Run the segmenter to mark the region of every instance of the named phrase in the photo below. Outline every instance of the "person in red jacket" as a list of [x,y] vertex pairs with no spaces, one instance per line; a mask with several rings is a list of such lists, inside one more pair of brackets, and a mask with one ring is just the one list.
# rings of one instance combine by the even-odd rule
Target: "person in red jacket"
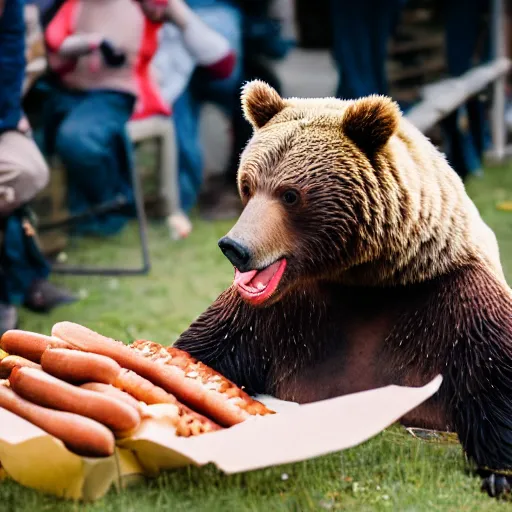
[[43,107],[45,152],[58,154],[66,169],[68,178],[68,207],[71,214],[82,214],[99,205],[114,204],[119,197],[127,207],[124,211],[92,216],[76,225],[74,230],[79,233],[107,235],[117,233],[125,224],[131,213],[133,201],[130,183],[131,147],[125,128],[128,119],[155,115],[170,115],[170,109],[161,99],[151,73],[151,62],[158,45],[158,34],[163,22],[175,23],[182,32],[190,52],[195,53],[204,66],[213,74],[222,77],[230,74],[235,59],[226,40],[203,24],[182,0],[66,0],[45,30],[49,62],[53,74],[51,92]]

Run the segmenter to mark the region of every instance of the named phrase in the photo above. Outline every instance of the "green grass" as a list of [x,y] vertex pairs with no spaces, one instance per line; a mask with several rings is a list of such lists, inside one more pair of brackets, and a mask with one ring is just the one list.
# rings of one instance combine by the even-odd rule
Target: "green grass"
[[[365,444],[347,451],[292,465],[227,477],[213,467],[189,468],[163,474],[157,478],[119,493],[112,491],[103,499],[93,504],[83,505],[66,502],[25,489],[12,482],[0,484],[0,511],[69,510],[141,512],[158,510],[215,511],[333,510],[468,511],[500,510],[511,505],[491,500],[479,492],[479,480],[470,473],[458,445],[429,443],[412,438],[396,425]],[[55,321],[66,320],[77,321],[101,332],[127,341],[144,337],[163,343],[172,343],[180,332],[227,286],[233,276],[231,268],[216,246],[217,239],[229,229],[228,223],[211,224],[198,221],[190,240],[177,243],[169,241],[165,225],[154,223],[150,230],[153,269],[149,277],[104,278],[55,277],[55,281],[64,284],[84,297],[79,304],[57,310],[48,317],[23,312],[21,318],[23,328],[47,333]],[[498,235],[505,269],[510,282],[512,275],[512,214],[495,210],[496,202],[506,199],[512,200],[512,168],[489,168],[484,178],[472,181],[467,187],[484,217]],[[114,261],[134,265],[139,258],[134,229],[129,229],[113,241],[82,241],[69,250],[69,261],[111,265]]]

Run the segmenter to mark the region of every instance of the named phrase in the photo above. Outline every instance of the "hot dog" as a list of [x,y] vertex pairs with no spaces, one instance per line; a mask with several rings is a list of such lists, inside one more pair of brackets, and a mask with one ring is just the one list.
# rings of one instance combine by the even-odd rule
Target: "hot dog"
[[41,369],[40,365],[31,361],[20,356],[9,355],[5,357],[0,360],[0,378],[7,378],[10,374],[13,368],[17,366],[29,367],[37,369]]
[[54,347],[69,348],[68,344],[57,338],[45,336],[40,334],[26,331],[16,330],[9,330],[3,334],[0,340],[0,348],[9,354],[21,356],[34,362],[39,363],[44,350],[49,347]]
[[116,386],[130,394],[139,400],[144,402],[149,405],[154,404],[163,403],[178,404],[176,397],[163,389],[155,385],[148,380],[142,377],[131,370],[123,369],[122,368],[116,380]]
[[19,396],[5,385],[0,385],[0,406],[32,423],[48,433],[61,440],[69,450],[79,455],[91,457],[105,457],[114,454],[115,440],[111,431],[99,423],[91,419],[67,412],[51,410],[28,401]]
[[[180,435],[184,435],[185,431],[190,433],[198,431],[202,433],[218,430],[220,427],[207,418],[195,413],[178,402],[174,396],[132,371],[123,368],[112,359],[106,356],[69,349],[58,349],[48,348],[43,354],[41,361],[43,370],[52,375],[68,382],[80,382],[89,381],[105,385],[112,385],[130,395],[138,401],[148,404],[170,403],[178,405],[180,414],[180,421],[186,422],[187,428],[178,429]],[[113,391],[109,390],[111,396],[115,397]],[[107,388],[102,388],[104,392]]]
[[42,371],[25,367],[15,367],[11,373],[9,382],[13,390],[22,397],[38,405],[81,415],[97,421],[112,429],[118,437],[124,437],[135,430],[140,424],[141,418],[139,413],[136,409],[117,399],[98,393],[77,387],[60,380]]
[[183,379],[188,385],[183,385],[183,390],[190,394],[182,398],[185,402],[189,401],[194,406],[199,407],[197,403],[201,398],[213,408],[218,415],[214,418],[226,427],[244,421],[250,417],[256,415],[274,414],[261,403],[253,399],[246,393],[219,373],[198,361],[184,351],[171,347],[164,347],[151,341],[137,340],[130,347],[156,363],[171,366],[181,373]]
[[179,415],[176,426],[176,432],[178,436],[187,437],[199,435],[206,433],[217,431],[223,429],[219,425],[199,414],[191,410],[185,406],[179,406]]
[[71,349],[59,349],[47,348],[41,358],[42,369],[48,373],[67,382],[75,383],[94,382],[112,385],[128,393],[138,400],[147,404],[166,403],[178,403],[175,397],[132,371],[123,368],[113,359],[108,356]]
[[[228,427],[246,420],[252,416],[273,413],[262,404],[253,400],[235,385],[216,372],[198,362],[183,351],[173,352],[175,358],[181,362],[177,364],[172,364],[173,355],[159,345],[148,342],[136,343],[130,348],[120,342],[103,336],[82,326],[68,322],[54,324],[52,335],[81,350],[105,355],[115,360],[123,367],[131,370],[177,397],[180,401],[224,426]],[[150,343],[146,350],[140,343]],[[168,364],[158,364],[163,362]]]
[[89,382],[81,385],[80,387],[87,390],[106,394],[104,395],[110,396],[126,403],[136,409],[143,418],[144,412],[140,402],[133,397],[129,394],[117,388],[112,385],[98,382]]

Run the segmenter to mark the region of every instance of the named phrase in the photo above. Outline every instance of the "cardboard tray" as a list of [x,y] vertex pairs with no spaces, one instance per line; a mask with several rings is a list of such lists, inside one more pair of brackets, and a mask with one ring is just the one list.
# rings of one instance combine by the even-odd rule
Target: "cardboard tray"
[[161,405],[151,406],[156,417],[144,420],[134,436],[118,442],[115,454],[111,457],[98,459],[84,458],[71,453],[60,441],[20,417],[0,408],[0,462],[6,475],[22,485],[64,498],[94,500],[103,496],[113,485],[123,487],[146,477],[158,475],[159,471],[193,464],[200,466],[211,463],[227,474],[243,472],[304,460],[353,447],[376,435],[437,392],[443,378],[439,376],[425,386],[417,388],[390,386],[303,405],[280,401],[270,397],[256,397],[279,413],[271,416],[254,418],[228,429],[191,438],[181,438],[174,435],[174,430],[166,418]]

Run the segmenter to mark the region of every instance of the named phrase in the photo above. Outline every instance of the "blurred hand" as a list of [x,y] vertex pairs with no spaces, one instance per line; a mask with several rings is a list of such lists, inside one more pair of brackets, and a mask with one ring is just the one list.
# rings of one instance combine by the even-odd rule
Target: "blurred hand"
[[158,1],[152,0],[138,0],[145,15],[149,19],[154,22],[158,22],[165,21],[166,15],[167,6],[167,2]]
[[31,127],[29,122],[25,116],[23,115],[19,122],[17,126],[17,130],[25,134],[29,135],[31,131]]
[[109,41],[105,39],[100,43],[99,48],[105,62],[109,67],[120,67],[124,65],[126,61],[126,54],[122,50],[118,49]]

